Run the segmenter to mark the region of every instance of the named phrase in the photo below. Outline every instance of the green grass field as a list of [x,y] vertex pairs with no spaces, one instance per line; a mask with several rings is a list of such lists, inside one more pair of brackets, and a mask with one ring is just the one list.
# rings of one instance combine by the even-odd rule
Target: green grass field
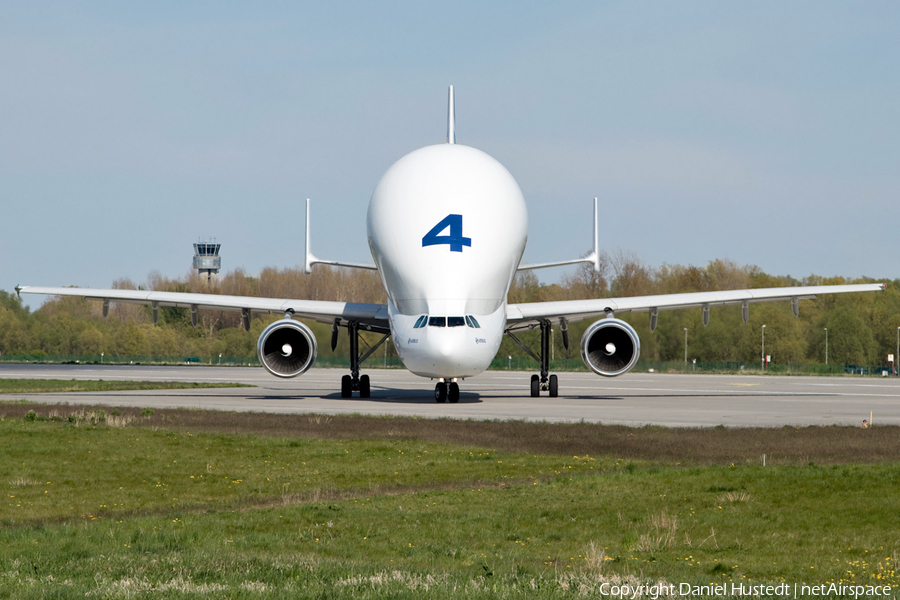
[[254,387],[245,384],[233,383],[205,383],[166,381],[114,381],[92,380],[49,380],[27,379],[0,379],[0,394],[48,393],[95,392],[134,390],[181,389],[217,388],[234,387]]
[[[796,431],[742,430],[731,432],[737,446],[757,435],[782,462],[775,465],[709,460],[708,447],[729,430],[685,430],[680,455],[668,444],[654,456],[654,444],[675,430],[610,428],[600,426],[496,423],[490,446],[472,444],[486,423],[352,417],[231,415],[198,411],[121,411],[117,417],[91,408],[1,405],[0,419],[0,597],[307,598],[546,598],[598,597],[602,583],[842,582],[900,586],[894,563],[900,559],[900,465],[896,461],[850,462],[835,457],[829,439],[851,439],[860,457],[900,437],[897,427],[862,431],[839,428],[810,428]],[[226,417],[250,425],[280,418],[294,434],[260,425],[258,432],[217,433],[208,429]],[[622,440],[622,453],[581,454],[600,437]],[[568,452],[540,453],[534,446],[560,439]],[[793,448],[792,440],[817,436],[824,442]],[[451,435],[467,441],[434,441]]]

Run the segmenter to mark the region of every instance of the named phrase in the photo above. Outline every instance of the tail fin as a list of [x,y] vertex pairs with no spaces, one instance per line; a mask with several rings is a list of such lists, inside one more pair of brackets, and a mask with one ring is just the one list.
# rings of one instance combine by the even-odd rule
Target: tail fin
[[452,144],[456,144],[455,125],[455,98],[453,85],[450,85],[448,95],[448,110],[447,143]]

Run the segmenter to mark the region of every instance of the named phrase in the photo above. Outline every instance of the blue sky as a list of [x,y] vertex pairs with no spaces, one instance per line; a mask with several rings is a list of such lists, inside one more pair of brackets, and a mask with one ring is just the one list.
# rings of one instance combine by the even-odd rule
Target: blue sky
[[[214,237],[222,244],[223,267],[255,273],[265,266],[298,266],[303,261],[303,200],[311,197],[315,254],[338,260],[368,261],[364,209],[381,174],[398,158],[417,147],[445,140],[446,86],[457,86],[457,141],[485,150],[506,165],[522,187],[530,211],[528,263],[561,260],[581,255],[590,245],[591,198],[601,198],[600,246],[609,252],[629,251],[649,264],[704,264],[720,257],[778,274],[899,277],[900,201],[900,7],[891,2],[704,2],[232,3],[4,2],[0,24],[0,289],[22,284],[108,287],[119,276],[141,282],[152,269],[174,278],[189,272],[193,241]],[[540,275],[554,282],[557,269]]]

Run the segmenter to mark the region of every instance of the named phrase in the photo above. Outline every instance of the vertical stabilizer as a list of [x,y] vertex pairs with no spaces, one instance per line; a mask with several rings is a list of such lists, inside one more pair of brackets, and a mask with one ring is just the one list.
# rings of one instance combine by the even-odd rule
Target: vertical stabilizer
[[453,85],[450,85],[448,95],[448,116],[447,143],[452,144],[456,144],[455,125],[455,102],[454,89]]

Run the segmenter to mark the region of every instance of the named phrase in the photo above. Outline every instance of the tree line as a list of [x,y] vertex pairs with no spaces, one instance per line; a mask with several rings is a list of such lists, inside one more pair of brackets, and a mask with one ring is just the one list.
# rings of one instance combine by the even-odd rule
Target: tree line
[[[656,332],[650,333],[648,313],[619,313],[615,315],[630,323],[641,337],[641,358],[653,361],[682,361],[685,353],[685,328],[687,332],[687,359],[707,363],[760,364],[762,327],[765,323],[765,347],[774,364],[824,364],[827,327],[829,364],[886,365],[888,353],[895,353],[900,320],[900,280],[771,276],[754,267],[717,259],[704,267],[672,265],[651,268],[631,254],[603,255],[599,274],[586,265],[551,284],[541,283],[533,272],[520,272],[514,280],[507,299],[515,303],[807,285],[834,285],[882,281],[888,284],[885,293],[831,295],[800,303],[800,317],[794,318],[789,302],[751,304],[748,325],[742,323],[740,306],[711,308],[709,326],[703,327],[701,309],[660,311]],[[250,333],[242,330],[239,312],[202,310],[197,328],[191,327],[190,310],[161,307],[158,325],[154,327],[149,306],[113,302],[107,319],[103,317],[101,303],[70,297],[53,297],[32,313],[14,293],[0,292],[0,352],[3,357],[97,357],[102,353],[111,360],[133,357],[199,358],[205,362],[222,357],[247,358],[255,356],[257,338],[264,327],[282,315],[254,313]],[[267,268],[254,277],[237,268],[210,282],[194,273],[173,280],[153,272],[139,285],[125,278],[113,282],[112,288],[321,300],[385,303],[385,292],[375,271],[319,266],[309,275],[296,268]],[[594,320],[570,324],[571,348],[563,348],[560,334],[553,337],[554,358],[580,361],[578,344],[582,333]],[[329,349],[330,324],[308,323],[320,342],[320,357],[346,357],[350,351],[347,336],[342,334],[334,353]],[[526,354],[511,340],[505,337],[498,356],[522,358]],[[539,348],[537,331],[523,335],[527,343]],[[385,355],[396,356],[388,342]]]

